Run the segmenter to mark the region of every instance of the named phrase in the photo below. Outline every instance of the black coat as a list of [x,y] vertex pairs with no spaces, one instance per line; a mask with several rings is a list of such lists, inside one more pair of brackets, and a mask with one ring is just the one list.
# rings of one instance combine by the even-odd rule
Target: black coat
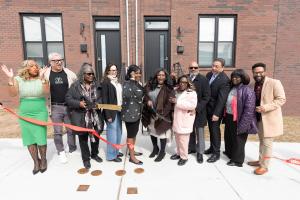
[[121,119],[126,122],[135,122],[141,118],[143,103],[144,90],[142,86],[136,81],[132,80],[129,80],[124,83],[122,93],[123,98],[121,115]]
[[[86,112],[86,109],[80,107],[80,102],[82,99],[82,92],[81,94],[82,89],[79,81],[75,81],[71,86],[67,93],[65,98],[68,108],[68,113],[70,117],[71,123],[73,125],[86,128],[85,116]],[[103,128],[104,124],[103,117],[101,113],[101,110],[97,110],[98,116],[101,124],[101,128],[102,130],[95,130],[99,132],[103,130]],[[97,98],[96,103],[101,103],[101,87],[98,83],[97,86]],[[84,132],[85,133],[79,132],[75,132],[78,134],[87,134]],[[96,107],[96,105],[89,105],[92,107]]]
[[[211,92],[211,96],[209,101],[207,105],[207,114],[209,118],[213,115],[215,115],[221,118],[222,118],[224,113],[224,109],[230,89],[230,80],[226,74],[224,73],[226,72],[221,72],[210,85]],[[214,73],[211,72],[207,73],[206,77],[209,81],[213,74]]]
[[[115,86],[112,84],[109,78],[105,78],[102,83],[102,100],[103,104],[110,104],[117,105],[117,94]],[[105,110],[104,108],[103,113],[103,115],[106,122],[110,117],[114,122],[116,114],[118,111],[112,110]]]
[[195,126],[197,128],[206,126],[207,122],[207,114],[206,107],[208,102],[210,98],[211,93],[209,85],[209,83],[206,77],[200,74],[198,74],[193,81],[193,83],[196,89],[197,97],[198,101],[197,102],[196,112],[196,116],[194,124],[194,128]]

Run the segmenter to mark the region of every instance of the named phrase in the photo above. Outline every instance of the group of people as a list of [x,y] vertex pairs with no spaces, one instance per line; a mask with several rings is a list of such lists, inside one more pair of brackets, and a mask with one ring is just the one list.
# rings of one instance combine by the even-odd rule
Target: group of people
[[[252,65],[252,71],[255,82],[254,90],[248,86],[250,78],[245,70],[237,69],[232,72],[229,79],[224,71],[225,61],[220,58],[213,60],[212,69],[206,76],[200,74],[197,62],[191,62],[189,66],[189,74],[178,77],[172,76],[164,69],[159,69],[149,81],[143,86],[141,82],[141,68],[136,65],[130,65],[127,70],[125,82],[120,82],[120,69],[114,64],[107,65],[102,80],[97,80],[92,65],[88,63],[83,63],[77,75],[65,66],[62,56],[57,53],[50,53],[49,58],[49,66],[41,69],[34,60],[25,60],[22,64],[22,68],[15,77],[12,69],[8,69],[5,65],[0,66],[8,78],[9,92],[12,96],[20,95],[19,115],[44,121],[48,119],[46,97],[50,96],[49,105],[50,117],[53,122],[70,124],[95,130],[101,134],[106,123],[106,136],[109,143],[120,144],[122,136],[122,121],[124,121],[127,131],[127,141],[129,152],[129,162],[139,165],[144,163],[136,157],[143,154],[135,151],[134,147],[141,122],[149,131],[153,149],[149,157],[160,163],[166,155],[166,144],[170,142],[174,134],[177,150],[170,158],[174,160],[178,160],[177,164],[182,167],[188,160],[188,154],[196,153],[196,159],[198,163],[203,163],[203,154],[211,154],[206,162],[213,163],[220,159],[221,134],[220,124],[225,122],[225,131],[224,135],[225,149],[224,153],[229,159],[227,165],[242,167],[245,156],[245,145],[248,134],[258,133],[260,142],[259,155],[259,160],[247,163],[258,168],[253,173],[260,175],[268,172],[269,158],[272,154],[272,142],[274,137],[283,134],[283,127],[281,107],[285,102],[285,94],[280,81],[266,76],[266,66],[263,62]],[[46,127],[20,120],[23,143],[27,147],[34,162],[33,174],[47,171],[47,131]],[[78,136],[83,164],[88,170],[91,166],[90,158],[98,162],[103,161],[99,154],[99,138],[86,132],[73,131],[67,128],[67,139],[69,155],[76,151],[76,134]],[[68,160],[62,137],[64,129],[60,126],[54,126],[54,141],[60,162],[65,164]],[[111,145],[107,145],[106,160],[113,162],[122,162],[123,153]],[[204,127],[208,124],[210,136],[210,147],[205,150]],[[122,109],[98,109],[97,104],[113,105]]]

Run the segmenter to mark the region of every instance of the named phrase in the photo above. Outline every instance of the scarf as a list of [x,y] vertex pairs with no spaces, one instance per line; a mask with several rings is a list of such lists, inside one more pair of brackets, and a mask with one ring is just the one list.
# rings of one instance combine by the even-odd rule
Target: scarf
[[[83,84],[81,84],[82,92],[82,97],[83,97],[85,101],[87,106],[86,109],[85,118],[85,122],[86,128],[89,128],[100,131],[101,129],[101,125],[98,114],[94,105],[96,104],[97,97],[97,93],[95,84],[93,82],[88,90]],[[89,134],[91,141],[91,142],[95,142],[95,139],[93,135],[91,134]]]
[[115,77],[110,75],[107,75],[107,76],[110,80],[116,84],[118,83],[118,78],[116,75]]

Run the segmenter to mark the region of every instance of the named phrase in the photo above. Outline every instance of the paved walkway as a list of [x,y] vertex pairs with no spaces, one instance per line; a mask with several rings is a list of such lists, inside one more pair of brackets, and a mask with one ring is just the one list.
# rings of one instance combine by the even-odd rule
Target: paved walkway
[[[179,167],[176,162],[168,159],[175,151],[175,143],[167,147],[167,157],[158,164],[148,157],[152,149],[149,137],[140,135],[137,140],[137,150],[145,154],[139,158],[145,163],[141,166],[146,172],[137,175],[134,171],[138,166],[128,162],[128,156],[122,163],[104,162],[99,164],[91,160],[92,167],[90,171],[97,170],[102,170],[103,174],[99,176],[93,176],[89,173],[85,174],[78,174],[77,170],[82,167],[82,163],[79,149],[70,157],[68,164],[60,164],[52,138],[48,142],[48,170],[43,174],[32,175],[33,164],[27,151],[23,146],[20,139],[0,139],[0,200],[18,200],[23,199],[38,200],[56,200],[69,199],[73,200],[94,199],[115,200],[119,199],[126,200],[138,199],[143,200],[165,200],[169,199],[202,200],[241,200],[270,199],[274,200],[291,199],[299,199],[300,179],[300,166],[288,164],[278,160],[273,160],[269,173],[262,176],[253,175],[253,168],[245,164],[243,168],[226,166],[227,158],[222,155],[221,160],[213,164],[208,163],[198,164],[194,155],[189,155],[189,160],[185,166]],[[274,156],[285,158],[295,157],[300,158],[300,143],[275,143],[274,148]],[[258,155],[258,143],[249,141],[246,145],[246,161],[256,159]],[[91,186],[86,192],[77,192],[77,187],[82,184]],[[127,194],[128,187],[137,187],[137,194]],[[126,173],[123,177],[116,176],[115,172],[120,169],[125,169]],[[100,149],[100,156],[104,158],[105,145],[101,142]]]

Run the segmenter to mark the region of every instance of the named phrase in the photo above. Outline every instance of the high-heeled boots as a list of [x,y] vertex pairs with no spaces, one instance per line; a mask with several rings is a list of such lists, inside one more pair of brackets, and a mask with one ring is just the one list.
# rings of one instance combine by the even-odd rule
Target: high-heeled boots
[[36,144],[31,144],[33,145],[28,145],[27,147],[30,154],[34,162],[34,168],[32,172],[34,176],[36,174],[40,171],[40,164],[38,155],[38,151],[37,146]]
[[39,151],[41,158],[40,168],[40,172],[43,173],[47,170],[47,162],[46,155],[47,149],[47,145],[41,145],[43,146],[38,146]]

